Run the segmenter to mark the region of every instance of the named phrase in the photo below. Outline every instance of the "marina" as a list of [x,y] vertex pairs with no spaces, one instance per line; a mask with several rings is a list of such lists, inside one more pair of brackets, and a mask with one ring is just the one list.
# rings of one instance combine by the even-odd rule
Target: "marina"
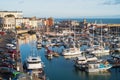
[[[41,57],[42,61],[44,62],[45,68],[44,66],[45,73],[49,80],[62,80],[60,79],[65,80],[74,80],[72,79],[79,80],[102,80],[100,79],[107,80],[119,80],[119,74],[120,70],[118,66],[118,68],[113,68],[108,72],[101,72],[93,73],[89,73],[82,71],[81,71],[77,68],[76,68],[74,64],[74,60],[76,56],[64,56],[54,57],[51,59],[47,58],[45,55],[45,49],[43,48],[39,49],[38,48],[38,53]],[[24,61],[27,55],[28,54],[24,54],[24,52],[29,53],[29,46],[31,45],[27,44],[22,44],[20,48],[22,50],[21,54],[24,56],[21,56],[23,61]],[[23,43],[25,42],[23,41],[22,41]],[[94,78],[96,77],[96,79]]]
[[[50,34],[50,33],[54,34],[52,33],[54,32],[49,32],[49,34],[43,33],[42,34],[39,30],[33,31],[29,31],[29,33],[22,33],[17,34],[13,32],[7,33],[5,35],[1,35],[3,36],[1,43],[2,44],[1,49],[2,49],[6,51],[7,52],[2,52],[2,50],[1,51],[4,56],[1,55],[0,59],[5,62],[1,62],[1,68],[0,66],[1,76],[4,78],[8,80],[18,80],[16,79],[25,80],[29,80],[33,79],[38,80],[97,80],[93,77],[95,77],[99,80],[103,79],[104,80],[119,80],[120,66],[120,60],[119,47],[120,49],[119,42],[119,33],[115,31],[116,35],[112,34],[114,33],[108,33],[113,30],[112,28],[108,31],[104,31],[103,32],[104,28],[96,26],[96,29],[93,29],[94,25],[92,25],[87,28],[88,29],[84,28],[83,27],[81,33],[76,33],[77,29],[75,27],[71,29],[68,26],[68,30],[72,31],[72,34],[71,32],[67,32],[67,34],[63,35],[55,35],[55,36]],[[3,74],[7,74],[11,74],[6,78]],[[7,72],[1,70],[3,69],[7,69]],[[9,60],[12,61],[8,63]],[[15,63],[13,64],[11,66],[11,63]]]
[[0,3],[0,80],[120,80],[120,0],[1,0]]
[[[40,49],[38,49],[38,53],[41,57],[44,63],[45,67],[44,70],[45,68],[45,74],[46,72],[47,79],[54,80],[62,80],[60,79],[65,80],[67,79],[71,80],[75,79],[76,80],[85,79],[94,80],[93,76],[94,77],[98,78],[96,79],[99,80],[103,79],[108,80],[110,79],[111,80],[116,78],[112,76],[115,72],[118,76],[119,75],[120,69],[119,67],[112,68],[110,67],[111,69],[109,71],[105,71],[107,70],[100,72],[102,71],[98,71],[94,73],[92,72],[93,73],[89,72],[89,73],[85,71],[86,72],[79,70],[79,69],[75,67],[75,62],[74,62],[76,58],[77,57],[81,55],[78,55],[74,56],[76,55],[70,56],[72,55],[67,56],[63,56],[61,53],[61,52],[63,48],[63,46],[57,46],[56,50],[57,49],[59,49],[58,52],[60,55],[59,57],[55,57],[49,58],[45,56],[46,52],[46,48],[44,47],[43,47]],[[26,43],[24,46],[26,46],[26,49],[28,46],[28,50],[30,45]],[[23,49],[22,46],[20,48],[23,52],[27,50],[25,49]],[[53,48],[49,48],[49,49],[54,50],[55,47],[51,47]],[[24,53],[24,57],[21,57],[24,59],[22,59],[24,62],[25,55]],[[115,79],[118,80],[119,80],[119,76],[118,78]],[[22,51],[21,54],[23,54]],[[103,59],[108,59],[106,58],[105,58]],[[29,53],[28,51],[27,53]],[[23,42],[24,44],[24,41]],[[104,58],[104,55],[103,56]],[[67,73],[64,73],[65,72]],[[101,76],[103,77],[100,77]]]

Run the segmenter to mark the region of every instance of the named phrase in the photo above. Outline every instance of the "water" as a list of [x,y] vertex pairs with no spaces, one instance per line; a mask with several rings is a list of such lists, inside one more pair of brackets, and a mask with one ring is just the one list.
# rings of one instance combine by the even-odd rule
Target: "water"
[[[42,60],[44,63],[45,67],[44,69],[46,74],[49,79],[50,80],[120,80],[120,68],[114,68],[109,71],[111,72],[97,73],[89,73],[83,72],[79,70],[74,67],[74,63],[73,59],[75,58],[69,59],[67,59],[64,57],[63,56],[55,57],[52,59],[47,59],[45,56],[45,49],[44,48],[37,50],[36,48],[36,54],[37,52],[40,57],[41,55]],[[25,61],[27,56],[29,55],[31,50],[30,51],[31,45],[28,43],[22,43],[24,44],[20,44],[20,48],[22,60],[23,63]],[[60,46],[59,49],[62,49]]]
[[[120,24],[120,18],[115,19],[117,18],[110,18],[112,19],[108,18],[86,18],[86,21],[90,23],[94,23],[96,20],[96,23],[100,24],[102,20],[103,25],[104,24]],[[83,22],[83,19],[81,18],[64,18],[66,19],[62,18],[57,18],[56,17],[55,22],[57,22],[65,20],[74,20],[79,22]]]

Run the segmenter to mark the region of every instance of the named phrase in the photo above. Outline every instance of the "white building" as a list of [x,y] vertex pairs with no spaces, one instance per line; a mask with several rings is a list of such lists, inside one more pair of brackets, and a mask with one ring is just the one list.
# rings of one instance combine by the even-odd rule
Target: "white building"
[[53,24],[53,20],[51,18],[45,19],[46,18],[41,18],[31,17],[33,18],[27,17],[23,17],[23,15],[22,11],[0,11],[0,28],[4,29],[8,30],[6,29],[10,29],[23,28],[21,29],[26,28],[30,29],[28,28],[37,29],[42,28],[46,26],[51,26]]
[[12,15],[16,18],[23,18],[23,14],[22,11],[0,11],[0,17],[4,18],[4,17],[8,15]]
[[0,27],[6,29],[15,29],[16,23],[16,18],[23,18],[23,14],[22,11],[0,11]]

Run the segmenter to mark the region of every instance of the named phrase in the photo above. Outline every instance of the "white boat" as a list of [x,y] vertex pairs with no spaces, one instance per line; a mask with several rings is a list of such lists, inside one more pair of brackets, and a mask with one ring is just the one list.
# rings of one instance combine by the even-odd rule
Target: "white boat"
[[77,55],[81,55],[82,51],[80,51],[80,49],[75,47],[73,48],[71,48],[63,50],[62,55],[65,56]]
[[[72,48],[64,49],[62,53],[63,56],[68,56],[77,55],[81,55],[82,52],[79,47],[78,49],[75,45],[75,40],[74,42],[75,38],[75,34],[74,32],[74,36],[73,39],[74,37],[73,42],[73,47]],[[74,28],[74,30],[75,30],[75,29]]]
[[[99,42],[95,40],[94,39],[94,30],[93,33],[93,43],[96,42],[100,44],[96,45],[92,44],[93,51],[92,49],[91,52],[91,53],[97,56],[108,55],[109,55],[110,49],[108,48],[109,49],[105,49],[105,45],[101,45],[104,44],[103,41],[103,35],[102,26],[101,27],[101,33],[100,31],[101,35],[99,40],[99,38],[98,36]],[[102,21],[101,20],[101,25],[102,25]]]
[[96,61],[94,62],[88,62],[86,65],[85,71],[88,72],[100,72],[107,71],[113,66],[111,65],[106,61],[104,62],[102,61],[98,62],[100,61]]
[[41,43],[37,43],[39,44],[36,44],[38,49],[41,48],[42,48],[42,44]]
[[40,57],[38,56],[36,57],[30,56],[27,58],[26,65],[26,66],[28,70],[33,69],[31,70],[36,69],[42,69],[43,67],[43,62],[42,62]]
[[75,64],[75,66],[81,70],[85,70],[86,66],[87,66],[87,62],[95,61],[98,60],[97,57],[91,55],[89,56],[80,56],[76,57]]
[[95,48],[91,53],[97,56],[108,55],[109,55],[110,50],[108,49],[106,49],[102,47],[103,48],[99,47],[97,48]]
[[38,44],[36,44],[37,48],[42,48],[42,39],[37,39],[36,43]]
[[25,62],[26,69],[29,71],[30,70],[34,71],[32,72],[35,73],[33,72],[38,73],[40,72],[38,71],[43,71],[43,68],[44,66],[40,56],[38,56],[38,55],[35,51],[35,41],[33,41],[31,45],[32,47],[31,48],[31,52],[28,56]]
[[87,61],[85,56],[80,56],[76,58],[75,63],[75,67],[76,67],[81,70],[85,70]]
[[16,49],[16,46],[13,44],[6,44],[6,48],[9,49]]
[[36,44],[42,43],[42,39],[37,39],[36,43],[38,43]]
[[120,47],[117,47],[113,50],[118,51],[120,52]]
[[106,61],[99,60],[95,57],[90,57],[92,58],[88,57],[90,58],[86,58],[82,56],[83,57],[79,57],[78,56],[77,61],[75,65],[75,66],[81,70],[83,70],[87,72],[100,72],[109,70],[112,66],[113,65],[111,65]]
[[64,56],[65,59],[71,59],[75,60],[76,58],[77,57],[81,55],[72,55],[70,56]]

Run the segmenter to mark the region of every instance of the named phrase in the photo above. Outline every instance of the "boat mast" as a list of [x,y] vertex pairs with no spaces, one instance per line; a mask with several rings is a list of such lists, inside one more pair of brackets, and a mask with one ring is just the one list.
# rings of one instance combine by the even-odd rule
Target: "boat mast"
[[100,46],[102,47],[103,40],[102,39],[102,19],[101,21],[101,26],[100,24],[101,28],[101,45]]
[[74,42],[73,46],[74,44],[74,49],[75,47],[75,36],[76,38],[75,31],[75,26],[73,26],[74,38],[73,44]]

